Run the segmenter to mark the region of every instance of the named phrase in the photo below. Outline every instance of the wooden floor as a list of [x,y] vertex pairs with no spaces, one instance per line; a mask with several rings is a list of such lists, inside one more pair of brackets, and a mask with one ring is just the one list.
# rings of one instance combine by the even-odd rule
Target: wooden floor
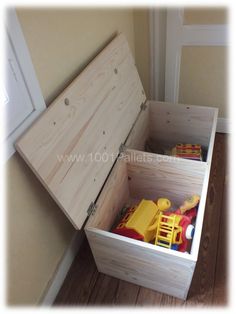
[[199,257],[187,300],[183,301],[173,297],[117,279],[104,274],[98,273],[94,260],[87,241],[85,240],[73,263],[61,289],[58,294],[54,304],[55,306],[71,305],[86,306],[99,305],[116,306],[114,305],[139,306],[191,306],[218,305],[222,306],[227,304],[227,295],[226,242],[227,200],[226,185],[227,187],[226,162],[226,148],[227,135],[217,133],[214,150],[208,193],[203,229],[200,248]]

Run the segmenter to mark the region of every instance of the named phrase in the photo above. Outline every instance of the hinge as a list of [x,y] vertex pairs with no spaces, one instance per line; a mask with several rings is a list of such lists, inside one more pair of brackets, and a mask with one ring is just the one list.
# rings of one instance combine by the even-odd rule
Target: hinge
[[147,105],[144,103],[142,103],[140,107],[140,109],[144,111],[145,109],[146,111]]
[[119,152],[120,154],[125,152],[126,148],[125,144],[122,143],[119,148]]
[[94,202],[90,202],[92,203],[90,204],[88,209],[87,212],[88,216],[93,215],[95,213],[97,206]]

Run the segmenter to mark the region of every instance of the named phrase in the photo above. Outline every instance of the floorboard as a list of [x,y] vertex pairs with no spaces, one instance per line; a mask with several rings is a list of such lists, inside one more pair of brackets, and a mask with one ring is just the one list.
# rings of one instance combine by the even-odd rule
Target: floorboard
[[137,298],[139,293],[140,287],[131,283],[123,281],[124,280],[119,280],[119,283],[115,298],[114,303],[114,304],[119,305],[128,306],[135,305],[137,301]]
[[220,227],[220,217],[221,217],[224,188],[226,164],[225,143],[225,138],[223,134],[217,134],[217,139],[215,144],[208,190],[208,194],[207,198],[203,229],[200,246],[198,261],[190,289],[188,299],[185,305],[209,305],[212,303],[214,283],[216,267],[218,247],[218,238]]
[[55,306],[66,305],[90,306],[95,305],[105,305],[114,306],[118,305],[141,306],[179,307],[219,305],[227,305],[227,284],[226,245],[227,241],[226,237],[227,209],[227,179],[225,182],[226,172],[226,150],[227,135],[217,133],[215,143],[208,192],[204,222],[198,261],[187,300],[183,301],[173,297],[142,287],[102,274],[98,273],[96,266],[87,241],[86,239],[71,267],[54,303]]
[[139,306],[148,306],[152,305],[153,306],[160,305],[163,294],[147,288],[141,287],[140,288],[139,293],[138,295],[136,304]]
[[55,301],[55,305],[60,305],[73,306],[77,304],[84,305],[88,304],[91,293],[94,289],[95,284],[99,276],[90,248],[88,244],[87,240],[85,240],[69,271],[63,284],[59,292]]
[[220,228],[218,240],[218,248],[216,268],[215,279],[213,293],[213,304],[218,305],[223,305],[227,303],[227,286],[225,286],[226,282],[227,274],[227,267],[226,265],[227,261],[227,257],[228,251],[226,235],[227,235],[227,223],[229,220],[228,209],[229,211],[227,193],[228,189],[228,174],[226,177],[224,189],[224,195],[220,221]]

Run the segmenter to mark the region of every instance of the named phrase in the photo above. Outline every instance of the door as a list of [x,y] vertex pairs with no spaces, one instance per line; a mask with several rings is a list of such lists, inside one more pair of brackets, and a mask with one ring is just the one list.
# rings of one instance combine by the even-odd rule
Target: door
[[227,105],[227,12],[223,9],[206,9],[173,9],[167,10],[166,33],[166,56],[165,79],[165,101],[169,102],[190,104],[194,105],[219,107],[219,117],[217,127],[217,131],[226,133],[229,129],[229,123]]
[[26,86],[19,66],[17,60],[16,55],[14,51],[11,43],[8,36],[6,36],[5,45],[6,43],[6,51],[7,55],[5,67],[5,73],[6,77],[5,86],[3,87],[4,101],[3,111],[5,116],[5,132],[4,137],[6,138],[10,136],[30,114],[34,111],[34,107],[31,100]]
[[4,149],[4,157],[1,156],[3,162],[10,158],[15,151],[14,144],[19,137],[36,118],[45,110],[46,106],[43,97],[34,69],[29,52],[14,9],[7,9],[7,15],[5,33],[5,57],[4,61],[5,69],[5,79],[1,88],[2,104],[1,126],[4,125],[3,133],[1,131],[0,142]]

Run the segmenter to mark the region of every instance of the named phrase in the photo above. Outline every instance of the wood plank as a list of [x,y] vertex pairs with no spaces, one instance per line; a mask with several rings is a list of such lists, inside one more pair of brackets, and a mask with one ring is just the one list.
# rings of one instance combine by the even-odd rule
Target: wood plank
[[141,111],[135,124],[127,139],[125,144],[127,148],[138,150],[145,151],[145,145],[147,140],[149,136],[149,113],[150,113],[149,109],[148,102],[146,102],[146,109]]
[[188,255],[178,253],[183,257],[176,256],[167,250],[161,252],[160,247],[157,253],[157,247],[151,245],[143,246],[141,242],[130,239],[103,231],[97,229],[87,228],[86,233],[96,264],[99,271],[108,275],[139,285],[184,299],[186,298],[187,294],[194,270],[195,262],[187,258]]
[[228,175],[226,175],[226,179],[224,188],[223,203],[222,201],[220,220],[220,224],[218,240],[218,246],[216,266],[215,277],[213,292],[213,299],[212,303],[215,305],[226,305],[228,301],[228,280],[227,259],[228,253],[227,234],[228,230],[227,226],[229,222],[229,216],[228,191]]
[[199,206],[198,205],[198,210],[195,225],[195,229],[194,236],[191,247],[191,254],[196,261],[198,258],[199,249],[202,232],[203,225],[207,198],[208,188],[210,173],[210,167],[207,165],[202,188]]
[[214,152],[208,190],[208,194],[201,241],[197,265],[196,268],[186,304],[186,306],[199,305],[208,305],[212,304],[213,292],[215,279],[216,261],[217,256],[218,238],[223,195],[224,179],[225,174],[226,154],[225,138],[223,134],[217,134],[217,140],[215,143]]
[[96,203],[97,207],[95,214],[91,215],[88,220],[86,224],[86,228],[93,227],[104,230],[109,230],[114,222],[116,217],[118,213],[127,202],[128,204],[129,196],[129,192],[127,170],[126,164],[123,160],[119,159],[116,164],[112,170],[102,191]]
[[207,154],[207,158],[206,161],[209,167],[210,169],[211,167],[212,159],[213,155],[213,151],[214,147],[216,133],[218,121],[218,109],[214,108],[213,119],[211,131],[209,143],[208,148]]
[[160,304],[161,307],[166,307],[164,306],[173,307],[177,307],[182,306],[180,307],[185,307],[186,300],[182,300],[178,298],[172,297],[174,296],[165,295],[163,294]]
[[118,288],[119,283],[119,279],[113,278],[110,276],[105,275],[100,273],[97,280],[96,285],[92,292],[88,301],[88,306],[95,305],[99,305],[101,304],[106,305],[110,304],[108,305],[114,304],[114,297]]
[[104,274],[100,273],[97,280],[95,288],[92,292],[89,300],[87,305],[133,305],[136,303],[137,295],[139,290],[139,286],[132,284]]
[[202,162],[193,161],[148,153],[131,150],[126,150],[127,168],[129,180],[130,195],[134,198],[140,199],[144,198],[151,199],[155,199],[159,197],[166,197],[170,199],[174,205],[179,206],[183,201],[185,199],[193,194],[197,194],[201,195],[204,179],[206,167],[206,164]]
[[139,306],[147,306],[160,305],[162,300],[163,294],[153,290],[147,288],[141,287],[140,288],[139,293],[138,295],[136,304]]
[[119,280],[118,288],[114,299],[114,304],[117,305],[135,305],[138,295],[140,287],[137,285],[121,280]]
[[141,82],[125,37],[121,34],[114,39],[59,96],[42,115],[18,141],[16,147],[19,152],[37,176],[77,229],[81,227],[87,215],[87,210],[91,202],[95,200],[114,162],[114,158],[110,158],[105,162],[96,162],[94,158],[101,155],[106,157],[114,156],[118,153],[120,144],[124,142],[140,110],[140,106],[146,99]]
[[150,109],[150,136],[161,144],[164,148],[170,148],[176,145],[176,143],[199,143],[205,147],[209,146],[213,123],[215,118],[215,112],[219,112],[216,108],[208,107],[166,103],[166,102],[149,101]]

